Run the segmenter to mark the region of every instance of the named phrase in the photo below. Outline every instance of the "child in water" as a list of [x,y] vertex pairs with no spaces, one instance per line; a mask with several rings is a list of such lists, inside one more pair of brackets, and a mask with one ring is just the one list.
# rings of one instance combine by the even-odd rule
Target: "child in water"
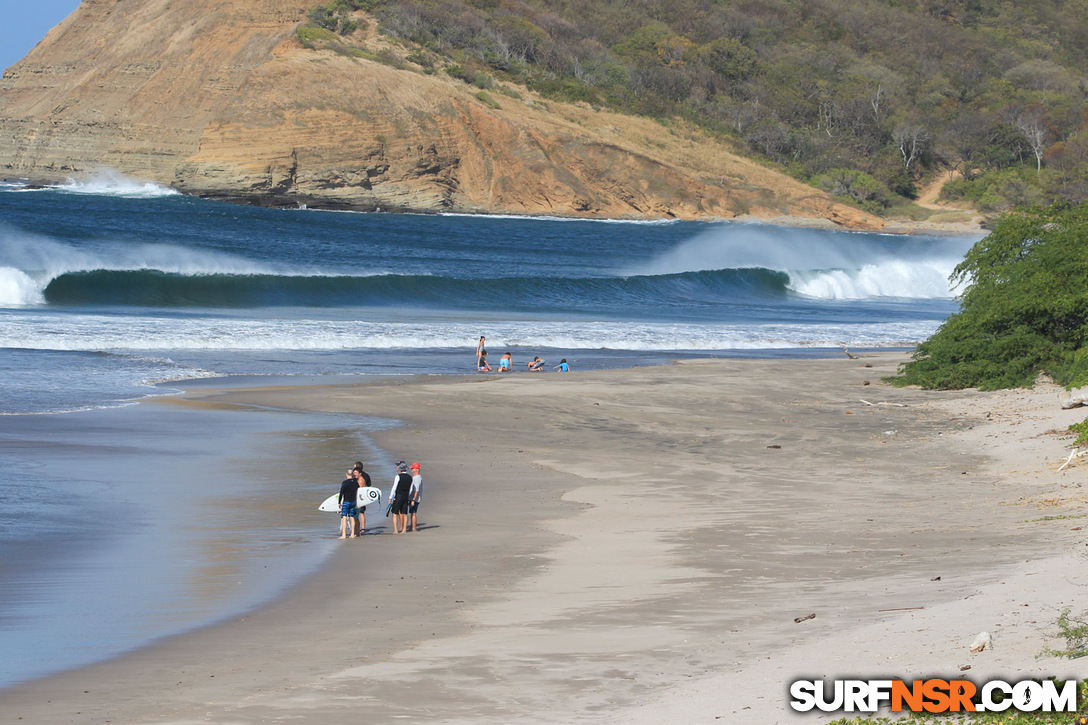
[[565,358],[560,361],[560,363],[552,368],[553,370],[557,370],[561,372],[569,372],[569,366]]
[[480,350],[480,356],[478,362],[478,372],[489,372],[492,370],[490,366],[487,361],[487,350]]

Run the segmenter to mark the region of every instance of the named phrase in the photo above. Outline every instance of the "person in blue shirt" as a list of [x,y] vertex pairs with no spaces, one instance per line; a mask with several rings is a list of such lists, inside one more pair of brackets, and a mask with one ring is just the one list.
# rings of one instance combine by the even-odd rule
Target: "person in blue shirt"
[[560,363],[552,368],[553,370],[557,370],[561,372],[569,372],[569,366],[565,358],[560,361]]

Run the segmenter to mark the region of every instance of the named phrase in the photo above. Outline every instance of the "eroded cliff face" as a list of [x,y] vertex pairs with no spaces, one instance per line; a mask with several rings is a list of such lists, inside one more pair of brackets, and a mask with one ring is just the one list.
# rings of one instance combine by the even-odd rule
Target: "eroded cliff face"
[[806,217],[856,229],[881,229],[883,221],[840,204],[813,189],[735,155],[696,132],[677,133],[653,122],[558,103],[493,94],[500,108],[479,101],[470,87],[443,74],[428,75],[346,55],[303,48],[293,34],[315,0],[84,0],[79,9],[6,73],[0,86],[0,176],[56,180],[109,168],[196,194],[280,205],[299,203],[342,208],[661,218]]

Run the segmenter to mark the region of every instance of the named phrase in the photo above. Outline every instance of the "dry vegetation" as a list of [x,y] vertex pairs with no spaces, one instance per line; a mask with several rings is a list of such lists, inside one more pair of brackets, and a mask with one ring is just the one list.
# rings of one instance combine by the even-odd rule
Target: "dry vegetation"
[[[654,118],[667,123],[680,118],[786,170],[795,177],[869,211],[910,217],[920,183],[947,169],[958,169],[960,177],[945,187],[945,196],[994,213],[1030,203],[1088,199],[1088,112],[1084,69],[1088,62],[1088,1],[1050,0],[1018,5],[987,0],[691,0],[638,2],[507,0],[335,0],[314,9],[299,35],[305,42],[431,73],[443,72],[477,88],[490,104],[528,89],[545,97]],[[357,39],[378,31],[387,41],[379,53],[357,48]]]

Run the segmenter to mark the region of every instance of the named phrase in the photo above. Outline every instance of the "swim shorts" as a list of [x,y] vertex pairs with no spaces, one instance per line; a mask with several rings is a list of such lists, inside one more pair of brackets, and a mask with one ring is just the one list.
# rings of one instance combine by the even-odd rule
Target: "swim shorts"
[[409,503],[408,513],[415,514],[418,510],[419,502],[417,501],[413,503]]
[[342,502],[341,507],[341,517],[353,517],[357,515],[357,508],[355,503],[351,502]]

